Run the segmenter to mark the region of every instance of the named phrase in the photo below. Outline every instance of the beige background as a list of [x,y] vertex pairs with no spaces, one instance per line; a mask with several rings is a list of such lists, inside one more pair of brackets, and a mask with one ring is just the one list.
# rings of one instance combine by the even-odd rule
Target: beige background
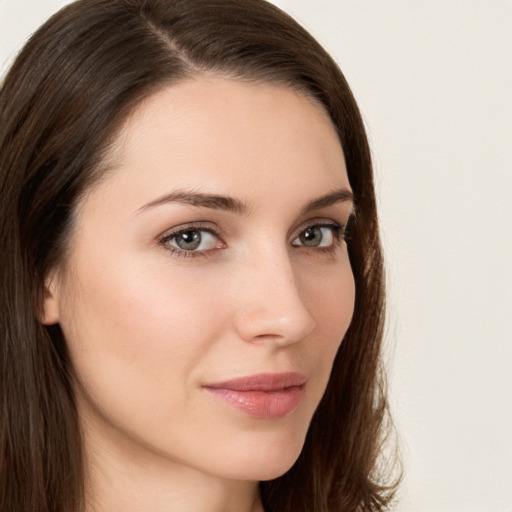
[[[351,84],[361,106],[368,127],[376,166],[383,232],[389,268],[390,308],[388,328],[388,348],[391,372],[391,402],[400,434],[406,473],[398,512],[512,512],[512,170],[512,2],[508,0],[435,0],[427,2],[416,0],[275,0],[277,4],[299,19],[335,56]],[[0,73],[4,71],[22,42],[42,20],[66,2],[54,0],[0,0]]]

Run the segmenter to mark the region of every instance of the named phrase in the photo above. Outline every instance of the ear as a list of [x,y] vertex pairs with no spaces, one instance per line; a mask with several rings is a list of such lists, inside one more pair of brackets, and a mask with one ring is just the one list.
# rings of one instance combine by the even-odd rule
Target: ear
[[60,313],[57,282],[58,282],[57,276],[52,272],[45,281],[43,305],[42,312],[40,320],[43,325],[52,325],[58,323],[60,319]]

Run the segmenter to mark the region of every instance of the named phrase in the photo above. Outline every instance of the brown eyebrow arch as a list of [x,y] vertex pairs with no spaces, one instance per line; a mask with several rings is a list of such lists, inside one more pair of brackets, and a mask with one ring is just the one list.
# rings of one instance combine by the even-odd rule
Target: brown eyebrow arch
[[308,213],[312,211],[327,207],[340,202],[354,202],[354,195],[349,189],[345,188],[340,189],[335,191],[327,194],[310,202],[303,208],[301,213],[304,214]]
[[[176,191],[157,198],[138,209],[136,213],[158,206],[172,202],[177,202],[194,206],[229,211],[242,215],[249,213],[249,208],[247,204],[237,199],[230,197],[218,195],[186,191]],[[301,214],[305,214],[311,211],[327,207],[339,202],[354,201],[354,197],[352,192],[346,188],[342,188],[313,200],[302,209]]]
[[182,191],[177,191],[162,196],[140,208],[137,212],[150,208],[171,202],[176,202],[194,206],[221,210],[230,211],[239,214],[247,214],[249,209],[248,205],[236,199],[229,197],[211,194]]

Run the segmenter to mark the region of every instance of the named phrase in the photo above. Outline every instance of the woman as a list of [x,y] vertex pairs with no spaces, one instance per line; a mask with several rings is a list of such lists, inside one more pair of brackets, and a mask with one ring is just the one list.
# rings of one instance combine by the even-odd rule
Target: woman
[[80,0],[57,13],[29,41],[6,76],[0,96],[2,397],[0,475],[1,511],[207,510],[212,511],[383,511],[395,488],[379,463],[386,409],[380,367],[384,293],[382,263],[369,152],[360,114],[341,72],[317,42],[283,12],[261,0]]

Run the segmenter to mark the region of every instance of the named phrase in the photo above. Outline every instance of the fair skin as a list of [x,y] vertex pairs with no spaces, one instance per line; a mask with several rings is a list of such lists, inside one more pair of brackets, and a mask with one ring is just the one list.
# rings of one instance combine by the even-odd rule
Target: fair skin
[[[281,475],[291,467],[301,451],[311,418],[325,390],[334,358],[353,314],[354,283],[342,230],[353,209],[342,149],[330,119],[321,107],[307,97],[283,86],[249,83],[211,75],[187,80],[157,92],[136,109],[117,137],[108,161],[114,169],[90,189],[78,206],[65,262],[48,277],[43,323],[61,323],[78,378],[75,386],[86,451],[88,512],[176,512],[262,512],[257,482]],[[232,391],[234,404],[208,385],[261,374],[272,382],[290,371],[297,381],[277,393]]]

